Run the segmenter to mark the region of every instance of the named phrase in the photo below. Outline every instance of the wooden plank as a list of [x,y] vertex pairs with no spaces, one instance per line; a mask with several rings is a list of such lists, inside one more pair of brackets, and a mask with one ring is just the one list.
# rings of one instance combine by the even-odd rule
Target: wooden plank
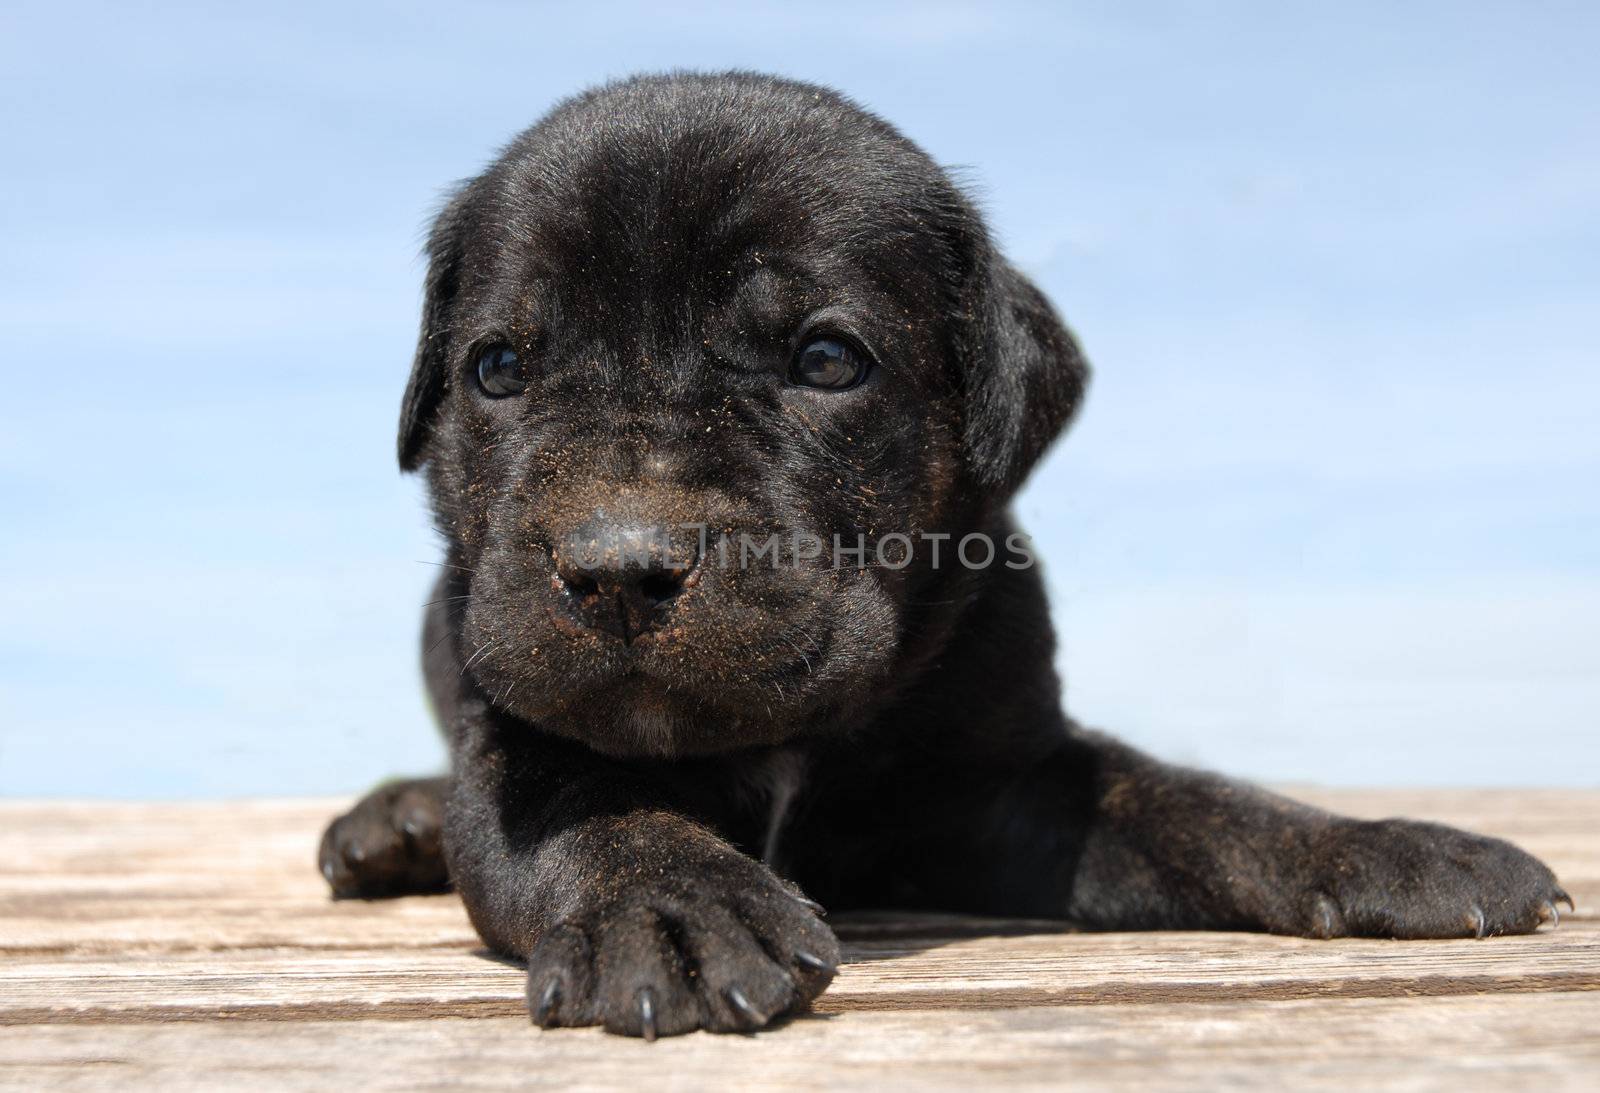
[[343,904],[331,901],[314,862],[321,828],[347,802],[298,800],[168,804],[0,802],[0,953],[125,953],[283,946],[303,948],[466,946],[477,939],[458,901],[454,897]]
[[[976,1008],[1331,997],[1369,997],[1600,990],[1600,924],[1583,923],[1529,937],[1420,943],[1350,940],[1327,942],[1224,933],[1064,934],[940,939],[855,940],[846,944],[846,966],[817,1008],[823,1013],[876,1009]],[[524,1006],[522,969],[462,948],[397,950],[240,949],[64,958],[48,955],[8,959],[0,968],[0,1024],[211,1019],[361,1019],[373,1017],[488,1016],[519,1014]]]
[[931,915],[835,916],[848,961],[816,1015],[759,1038],[695,1036],[649,1047],[584,1030],[539,1034],[523,1016],[521,969],[483,957],[458,901],[448,896],[370,903],[329,901],[313,863],[317,833],[340,801],[288,801],[147,805],[0,802],[0,1088],[322,1088],[347,1082],[378,1088],[459,1085],[663,1086],[1046,1087],[1067,1082],[1105,1088],[1448,1086],[1470,1088],[1536,1083],[1543,1089],[1586,1088],[1600,1042],[1600,793],[1564,791],[1298,791],[1298,795],[1346,813],[1432,818],[1511,838],[1555,866],[1581,907],[1558,931],[1520,938],[1421,943],[1304,940],[1222,933],[1080,934],[1055,923],[996,922]]
[[516,1088],[609,1089],[1025,1089],[1192,1090],[1197,1088],[1310,1089],[1590,1090],[1600,1058],[1600,992],[1550,995],[1049,1007],[963,1011],[885,1011],[803,1019],[755,1037],[694,1035],[645,1045],[582,1029],[541,1032],[519,1017],[417,1021],[84,1025],[0,1029],[0,1088],[101,1090],[331,1089]]

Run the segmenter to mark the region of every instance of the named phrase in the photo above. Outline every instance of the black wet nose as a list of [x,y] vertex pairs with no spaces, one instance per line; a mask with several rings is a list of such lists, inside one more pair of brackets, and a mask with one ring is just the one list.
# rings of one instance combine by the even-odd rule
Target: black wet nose
[[590,524],[554,548],[555,572],[553,584],[566,616],[585,628],[610,633],[629,643],[657,628],[668,614],[671,603],[693,583],[699,560],[697,542],[674,535],[660,526]]

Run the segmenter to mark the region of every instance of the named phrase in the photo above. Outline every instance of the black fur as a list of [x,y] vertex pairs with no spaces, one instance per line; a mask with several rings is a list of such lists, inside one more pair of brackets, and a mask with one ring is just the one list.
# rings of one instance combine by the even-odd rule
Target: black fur
[[[448,557],[425,627],[427,681],[453,748],[451,778],[384,787],[330,827],[321,860],[336,894],[370,896],[438,888],[448,875],[491,948],[527,960],[534,1019],[642,1035],[753,1028],[805,1006],[830,981],[840,950],[808,898],[841,908],[884,906],[1071,918],[1096,928],[1230,928],[1315,936],[1437,937],[1533,931],[1564,895],[1545,866],[1506,843],[1424,823],[1352,821],[1202,773],[1169,767],[1075,725],[1061,713],[1047,605],[1036,569],[950,565],[956,539],[1013,534],[1008,499],[1079,406],[1087,368],[1049,302],[995,250],[971,201],[919,150],[889,126],[827,89],[752,75],[641,77],[563,103],[455,194],[433,228],[420,344],[401,414],[400,463],[425,470]],[[703,544],[673,529],[652,569],[672,586],[609,628],[591,614],[614,606],[569,571],[568,544],[639,526],[674,529],[705,523]],[[949,533],[940,566],[920,547],[906,567],[824,555],[799,565],[713,566],[706,553],[741,536],[802,531],[824,540]],[[825,392],[786,383],[788,361],[811,327],[855,338],[877,363],[861,387]],[[475,385],[476,353],[489,342],[509,342],[536,372],[524,395],[490,400]]]

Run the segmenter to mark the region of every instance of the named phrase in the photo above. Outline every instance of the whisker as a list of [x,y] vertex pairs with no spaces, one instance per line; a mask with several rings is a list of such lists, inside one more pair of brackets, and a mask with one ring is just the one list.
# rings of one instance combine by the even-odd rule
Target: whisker
[[801,627],[795,626],[793,632],[798,632],[800,636],[804,638],[811,648],[813,653],[820,654],[822,650],[820,643],[813,634]]
[[445,633],[443,634],[426,648],[424,656],[430,654],[448,639],[453,636],[453,630],[447,627]]
[[478,648],[462,665],[460,674],[464,675],[465,671],[475,662],[478,660],[494,646],[495,641],[491,639]]
[[800,658],[805,666],[808,675],[812,674],[812,665],[809,657],[806,652],[786,635],[780,632],[777,636],[794,650]]
[[475,574],[475,569],[449,563],[419,559],[415,560],[416,564],[426,564],[433,565],[438,567],[455,569],[470,574]]

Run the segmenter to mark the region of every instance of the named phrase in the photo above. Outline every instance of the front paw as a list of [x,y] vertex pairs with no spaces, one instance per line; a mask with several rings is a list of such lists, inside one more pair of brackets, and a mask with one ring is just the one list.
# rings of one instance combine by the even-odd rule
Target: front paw
[[348,812],[332,820],[319,845],[319,867],[336,898],[379,898],[441,891],[449,886],[442,840],[443,782],[440,778],[390,782],[373,790]]
[[1436,824],[1393,819],[1378,821],[1342,821],[1332,826],[1314,845],[1310,860],[1311,880],[1289,932],[1316,937],[1366,936],[1410,939],[1475,937],[1532,932],[1545,922],[1559,922],[1558,902],[1572,902],[1545,864],[1507,842]]
[[527,989],[532,1019],[543,1027],[602,1024],[609,1032],[651,1038],[705,1029],[721,1032],[750,1032],[803,1009],[833,980],[840,950],[833,932],[816,917],[821,908],[795,892],[759,863],[742,859],[724,863],[680,885],[634,878],[547,931],[529,955]]

